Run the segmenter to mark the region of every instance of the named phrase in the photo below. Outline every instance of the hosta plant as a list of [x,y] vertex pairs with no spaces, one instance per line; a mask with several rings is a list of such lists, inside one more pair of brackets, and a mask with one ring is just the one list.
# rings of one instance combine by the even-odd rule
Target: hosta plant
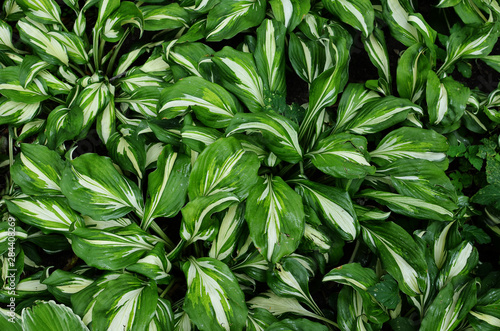
[[0,330],[386,330],[494,330],[500,328],[500,295],[498,245],[490,239],[500,234],[500,166],[498,132],[500,98],[498,45],[500,5],[496,0],[443,0],[428,4],[407,0],[269,0],[95,1],[4,0],[0,17],[0,80],[1,184],[0,260],[3,285],[0,291]]

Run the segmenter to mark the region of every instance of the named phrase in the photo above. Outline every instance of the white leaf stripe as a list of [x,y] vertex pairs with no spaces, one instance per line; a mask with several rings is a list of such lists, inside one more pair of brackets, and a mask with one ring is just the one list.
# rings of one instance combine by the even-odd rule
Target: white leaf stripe
[[[254,4],[255,1],[236,0],[237,10],[231,10],[230,14],[217,24],[210,32],[206,37],[207,40],[212,36],[220,32],[224,29],[229,25],[234,24],[233,22],[243,15],[247,14],[250,9]],[[257,2],[259,1],[261,0],[257,0]]]
[[[58,184],[53,181],[53,180],[49,178],[45,172],[43,172],[43,169],[38,167],[28,158],[27,159],[26,155],[23,153],[20,154],[20,159],[24,166],[26,167],[37,176],[38,180],[39,179],[46,184],[45,185],[44,188],[49,189],[60,191],[61,190]],[[58,175],[58,179],[60,180],[60,176]]]
[[469,313],[480,320],[485,322],[495,327],[500,327],[500,319],[492,315],[487,315],[489,314],[474,311],[470,311]]
[[243,156],[245,152],[243,149],[239,149],[233,154],[225,160],[221,167],[218,167],[212,175],[208,171],[204,182],[204,190],[203,188],[204,195],[211,195],[220,192],[224,190],[229,192],[235,188],[231,188],[214,190],[219,183],[226,178],[231,175],[232,170],[239,161]]
[[30,43],[31,43],[42,50],[47,54],[57,59],[66,65],[69,65],[69,59],[67,54],[66,49],[58,40],[48,34],[41,31],[32,25],[23,21],[19,21],[18,25],[20,29],[26,36]]
[[[397,136],[386,141],[381,145],[374,151],[370,152],[370,156],[373,158],[381,158],[388,161],[392,161],[398,158],[410,158],[423,159],[431,161],[441,161],[446,158],[446,154],[444,153],[424,151],[412,151],[410,147],[414,144],[410,141],[398,142]],[[406,147],[409,150],[405,150]]]

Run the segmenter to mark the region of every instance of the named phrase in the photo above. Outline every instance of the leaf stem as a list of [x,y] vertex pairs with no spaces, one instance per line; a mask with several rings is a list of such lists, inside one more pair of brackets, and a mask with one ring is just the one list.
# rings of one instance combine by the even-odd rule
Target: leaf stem
[[164,297],[169,291],[171,289],[175,283],[176,282],[176,278],[173,278],[172,280],[165,289],[160,295],[161,298],[165,298]]
[[165,242],[166,248],[170,250],[174,249],[174,244],[171,240],[164,232],[154,220],[149,227],[156,232]]
[[168,254],[167,255],[168,260],[172,261],[178,258],[178,257],[183,249],[186,242],[184,239],[181,239],[180,241],[174,249]]
[[69,66],[76,71],[83,77],[87,75],[77,66],[71,63],[70,62]]
[[352,254],[348,262],[348,264],[353,262],[358,251],[359,250],[360,242],[361,241],[357,240]]
[[11,126],[9,126],[9,136],[8,140],[9,146],[9,180],[10,182],[9,195],[12,195],[14,187],[14,183],[12,177],[11,171],[13,163],[14,163],[13,156],[13,127]]
[[113,53],[108,64],[108,66],[106,72],[107,76],[111,75],[112,71],[115,61],[120,49],[122,46],[124,42],[124,41],[130,32],[130,30],[131,29],[127,28],[122,37],[116,46],[112,49]]

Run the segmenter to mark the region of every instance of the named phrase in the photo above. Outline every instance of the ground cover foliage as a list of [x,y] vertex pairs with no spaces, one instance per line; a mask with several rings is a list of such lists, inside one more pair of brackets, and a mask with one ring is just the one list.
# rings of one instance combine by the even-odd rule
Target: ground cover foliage
[[261,0],[105,1],[5,0],[0,13],[0,159],[1,185],[0,260],[2,276],[0,330],[496,330],[500,328],[500,276],[498,239],[500,234],[499,73],[500,6],[497,0],[443,0],[430,3],[407,0]]

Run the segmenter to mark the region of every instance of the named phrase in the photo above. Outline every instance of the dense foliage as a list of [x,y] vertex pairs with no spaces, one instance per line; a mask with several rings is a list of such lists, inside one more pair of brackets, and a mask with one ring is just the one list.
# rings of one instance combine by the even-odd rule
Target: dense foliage
[[430,4],[409,0],[147,0],[143,1],[5,0],[0,15],[0,187],[0,273],[2,277],[0,330],[346,330],[498,330],[500,326],[500,288],[499,245],[491,239],[500,234],[499,74],[500,58],[498,45],[500,6],[497,0],[442,0]]

